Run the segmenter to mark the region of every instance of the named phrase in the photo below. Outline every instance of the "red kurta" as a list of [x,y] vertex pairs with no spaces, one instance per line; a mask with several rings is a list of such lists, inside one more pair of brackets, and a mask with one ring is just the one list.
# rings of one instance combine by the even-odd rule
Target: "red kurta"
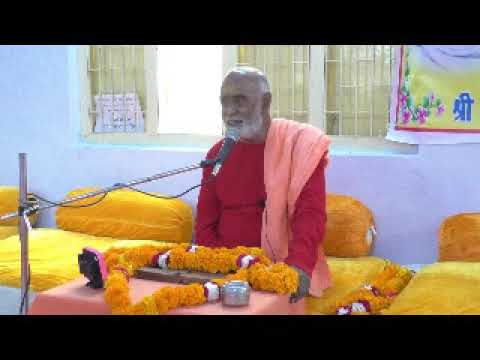
[[[198,201],[195,229],[197,244],[212,247],[233,247],[238,246],[261,247],[261,239],[262,215],[266,198],[264,179],[264,150],[265,144],[250,144],[238,142],[233,148],[215,179],[202,186]],[[290,242],[286,263],[300,268],[311,276],[318,254],[318,248],[324,236],[326,218],[325,189],[325,178],[324,173],[325,159],[322,159],[303,189],[296,203],[295,211],[292,221],[292,228],[293,236]],[[208,160],[215,158],[221,147],[222,140],[211,148],[207,155]],[[208,167],[203,170],[203,177],[202,182],[206,182],[212,172],[212,167]]]

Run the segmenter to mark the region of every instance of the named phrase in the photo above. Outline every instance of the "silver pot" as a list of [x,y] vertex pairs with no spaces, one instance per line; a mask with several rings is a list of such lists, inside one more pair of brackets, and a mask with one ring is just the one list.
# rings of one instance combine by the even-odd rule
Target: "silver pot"
[[249,304],[250,292],[250,287],[248,283],[243,281],[235,280],[227,283],[222,287],[221,292],[222,301],[223,305],[228,306],[245,306]]

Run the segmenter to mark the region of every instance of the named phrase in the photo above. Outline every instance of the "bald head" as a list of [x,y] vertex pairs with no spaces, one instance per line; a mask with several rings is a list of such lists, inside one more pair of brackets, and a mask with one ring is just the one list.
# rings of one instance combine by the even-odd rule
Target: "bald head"
[[227,127],[234,127],[240,129],[240,136],[243,141],[258,143],[264,142],[267,134],[271,119],[270,118],[271,95],[268,81],[265,75],[258,69],[251,67],[242,66],[230,70],[225,77],[223,82],[221,91],[222,113],[223,121]]
[[224,83],[227,81],[232,80],[237,81],[243,78],[245,81],[249,81],[253,84],[255,84],[262,95],[270,93],[270,88],[269,83],[264,73],[258,69],[253,67],[245,66],[239,66],[230,70],[226,75],[224,79]]

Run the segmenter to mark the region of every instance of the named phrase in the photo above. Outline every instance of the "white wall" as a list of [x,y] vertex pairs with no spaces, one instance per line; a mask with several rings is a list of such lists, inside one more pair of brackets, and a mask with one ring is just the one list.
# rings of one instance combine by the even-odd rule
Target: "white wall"
[[[82,145],[79,136],[79,98],[73,47],[63,46],[0,46],[0,96],[2,117],[0,121],[0,185],[18,185],[18,152],[28,153],[28,176],[29,190],[53,200],[61,199],[68,191],[80,186],[94,186],[105,187],[117,182],[128,181],[199,162],[207,149],[189,150],[181,149],[177,151],[151,147],[104,146]],[[327,172],[327,191],[352,195],[365,203],[374,213],[379,237],[373,254],[402,263],[422,263],[435,261],[437,254],[437,234],[440,223],[445,217],[460,212],[477,210],[480,206],[479,180],[480,171],[476,163],[480,145],[456,145],[452,146],[420,146],[417,154],[401,155],[379,153],[347,154],[333,148],[330,167]],[[200,182],[200,170],[143,186],[145,190],[176,194]],[[39,226],[54,226],[53,210],[40,215]],[[195,208],[198,191],[192,191],[184,199]]]

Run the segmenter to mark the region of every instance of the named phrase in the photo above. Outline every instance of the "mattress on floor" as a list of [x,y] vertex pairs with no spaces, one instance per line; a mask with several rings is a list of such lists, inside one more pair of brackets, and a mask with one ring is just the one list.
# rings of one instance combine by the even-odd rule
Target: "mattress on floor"
[[332,286],[326,290],[321,298],[308,297],[306,300],[306,310],[307,314],[316,315],[335,314],[336,302],[339,301],[351,292],[356,290],[369,282],[384,269],[387,264],[387,260],[381,258],[370,256],[365,257],[351,258],[345,258],[327,257],[327,261],[332,277]]
[[394,301],[389,308],[381,312],[385,315],[475,315],[480,314],[480,262],[462,262],[452,261],[450,262],[440,262],[424,266],[419,270],[404,290],[398,296]]
[[[63,284],[81,276],[78,266],[78,256],[84,247],[92,247],[98,250],[103,251],[113,246],[125,247],[150,244],[162,244],[162,242],[151,240],[122,240],[104,237],[99,237],[56,229],[33,229],[29,236],[29,260],[31,272],[31,279],[30,286],[35,291],[44,291]],[[21,287],[21,271],[20,242],[17,234],[0,241],[0,285],[17,288]]]
[[[29,259],[31,270],[31,288],[35,291],[44,291],[66,283],[81,276],[78,267],[78,255],[86,245],[103,251],[113,246],[126,247],[150,244],[159,245],[163,242],[151,240],[122,240],[104,237],[99,237],[56,229],[35,229],[30,233],[29,242]],[[333,286],[325,291],[324,295],[321,299],[307,298],[307,314],[321,314],[330,313],[334,310],[336,301],[367,283],[383,270],[388,261],[380,258],[367,256],[356,258],[342,258],[328,257],[327,261],[332,274]],[[17,288],[21,287],[20,264],[20,244],[18,235],[0,241],[0,285]]]

